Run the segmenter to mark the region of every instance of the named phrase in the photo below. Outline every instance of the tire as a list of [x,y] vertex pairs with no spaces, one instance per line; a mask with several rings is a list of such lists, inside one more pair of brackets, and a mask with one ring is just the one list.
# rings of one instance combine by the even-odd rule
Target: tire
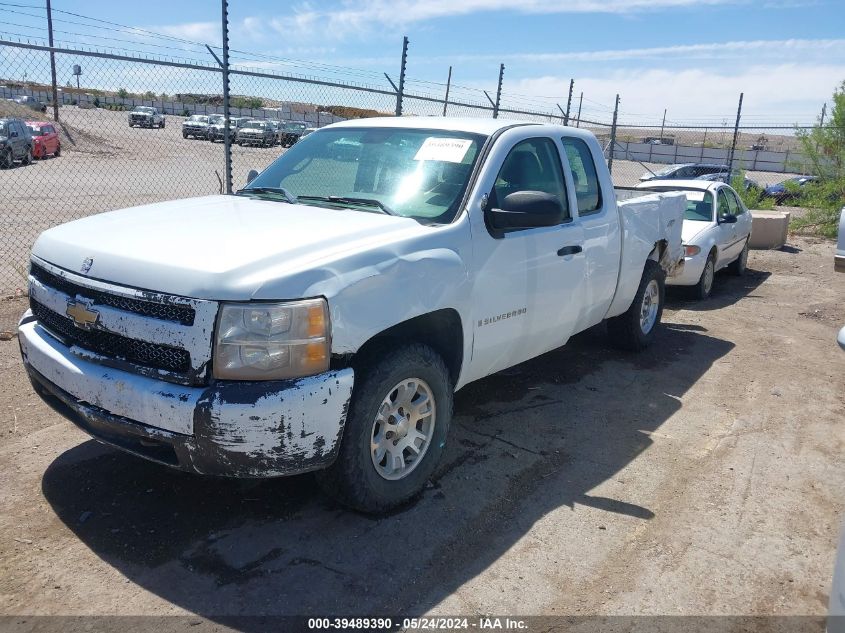
[[734,275],[738,276],[742,276],[745,274],[747,267],[747,262],[749,247],[749,240],[747,239],[741,252],[737,259],[728,266],[729,271]]
[[5,169],[9,169],[13,168],[14,164],[14,160],[13,153],[10,147],[0,158],[0,168]]
[[21,161],[22,165],[28,166],[33,163],[33,155],[32,148],[27,148],[26,152],[24,156]]
[[163,119],[162,122],[160,124],[160,129],[164,129],[165,127],[165,122]]
[[711,251],[705,265],[698,283],[692,287],[692,292],[694,297],[699,300],[705,300],[711,295],[715,277],[715,253]]
[[[337,460],[327,469],[316,473],[317,481],[326,494],[352,509],[371,514],[384,513],[405,503],[420,493],[437,466],[443,454],[453,408],[453,390],[448,370],[442,358],[431,347],[421,344],[410,344],[395,348],[382,348],[378,353],[373,353],[357,367],[355,385]],[[416,420],[403,417],[402,396],[399,390],[403,383],[414,383],[414,391],[408,402],[416,402],[418,395],[426,393],[432,408]],[[425,431],[428,427],[427,440],[413,449],[407,447],[399,452],[391,452],[390,434],[403,433],[400,442],[414,429]],[[382,462],[376,463],[378,448],[372,449],[374,437],[382,437]],[[394,455],[402,455],[402,467],[392,470],[389,462]],[[409,460],[415,449],[421,449],[421,456],[414,461]],[[389,414],[393,405],[398,408]]]
[[59,157],[61,154],[61,145],[59,144],[57,144],[55,152],[53,154],[54,157]]
[[633,351],[639,351],[649,346],[655,337],[655,333],[661,320],[665,298],[665,275],[658,263],[647,259],[639,286],[631,305],[625,313],[612,318],[607,321],[608,333],[612,344],[618,348]]
[[183,131],[182,133],[183,139],[187,139],[188,138],[188,134],[187,133]]

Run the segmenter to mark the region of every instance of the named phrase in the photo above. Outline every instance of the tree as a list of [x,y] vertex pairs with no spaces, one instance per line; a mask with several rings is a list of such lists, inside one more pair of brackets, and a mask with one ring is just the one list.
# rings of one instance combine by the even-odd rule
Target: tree
[[802,202],[809,210],[805,215],[794,222],[793,226],[799,230],[812,231],[828,237],[836,237],[840,211],[845,203],[845,80],[834,91],[830,116],[824,121],[820,121],[810,130],[799,130],[797,134],[804,154],[810,165],[812,174],[818,178],[817,182],[806,185],[802,193]]
[[129,93],[128,92],[125,88],[119,88],[117,92],[118,97],[122,99],[126,99],[127,98]]

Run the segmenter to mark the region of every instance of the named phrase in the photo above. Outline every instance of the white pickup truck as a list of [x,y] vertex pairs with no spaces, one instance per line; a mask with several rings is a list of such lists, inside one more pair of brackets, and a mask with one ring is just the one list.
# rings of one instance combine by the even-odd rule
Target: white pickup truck
[[452,413],[453,392],[462,386],[563,345],[574,334],[606,320],[611,339],[624,348],[641,349],[653,340],[662,314],[665,278],[683,266],[681,235],[684,194],[657,193],[618,204],[598,141],[588,132],[567,127],[481,119],[383,118],[340,123],[322,128],[297,143],[235,195],[180,200],[100,214],[47,230],[34,244],[29,277],[30,307],[18,326],[23,359],[37,393],[98,441],[188,472],[239,477],[270,477],[316,470],[323,489],[349,506],[376,513],[406,502],[422,488],[442,456]]

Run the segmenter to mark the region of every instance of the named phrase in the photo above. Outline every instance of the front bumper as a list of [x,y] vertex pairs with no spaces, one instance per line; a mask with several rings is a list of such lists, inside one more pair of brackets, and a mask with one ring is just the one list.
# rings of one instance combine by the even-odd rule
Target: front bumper
[[703,251],[697,255],[690,257],[685,257],[682,261],[683,265],[678,267],[674,275],[666,279],[666,285],[671,286],[691,286],[697,284],[700,279],[707,260],[707,253]]
[[218,476],[255,478],[291,475],[324,468],[334,461],[339,447],[355,376],[349,368],[300,379],[262,382],[218,381],[206,387],[186,387],[114,369],[84,359],[54,338],[27,312],[19,324],[19,340],[23,361],[35,390],[50,406],[99,441],[156,462],[185,471]]

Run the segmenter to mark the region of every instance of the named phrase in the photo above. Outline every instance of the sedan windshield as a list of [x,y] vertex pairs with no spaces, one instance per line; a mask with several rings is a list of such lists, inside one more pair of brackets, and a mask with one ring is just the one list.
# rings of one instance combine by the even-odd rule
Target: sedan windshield
[[713,222],[713,195],[709,192],[695,191],[685,190],[687,200],[687,204],[684,215],[685,220]]
[[430,222],[448,223],[455,217],[485,137],[481,135],[439,130],[383,128],[327,128],[309,135],[291,148],[251,182],[243,192],[248,193],[252,190],[282,189],[302,203],[354,209],[359,211],[388,213]]
[[34,125],[30,125],[26,126],[28,127],[32,136],[38,136],[46,134],[46,131],[39,127]]

